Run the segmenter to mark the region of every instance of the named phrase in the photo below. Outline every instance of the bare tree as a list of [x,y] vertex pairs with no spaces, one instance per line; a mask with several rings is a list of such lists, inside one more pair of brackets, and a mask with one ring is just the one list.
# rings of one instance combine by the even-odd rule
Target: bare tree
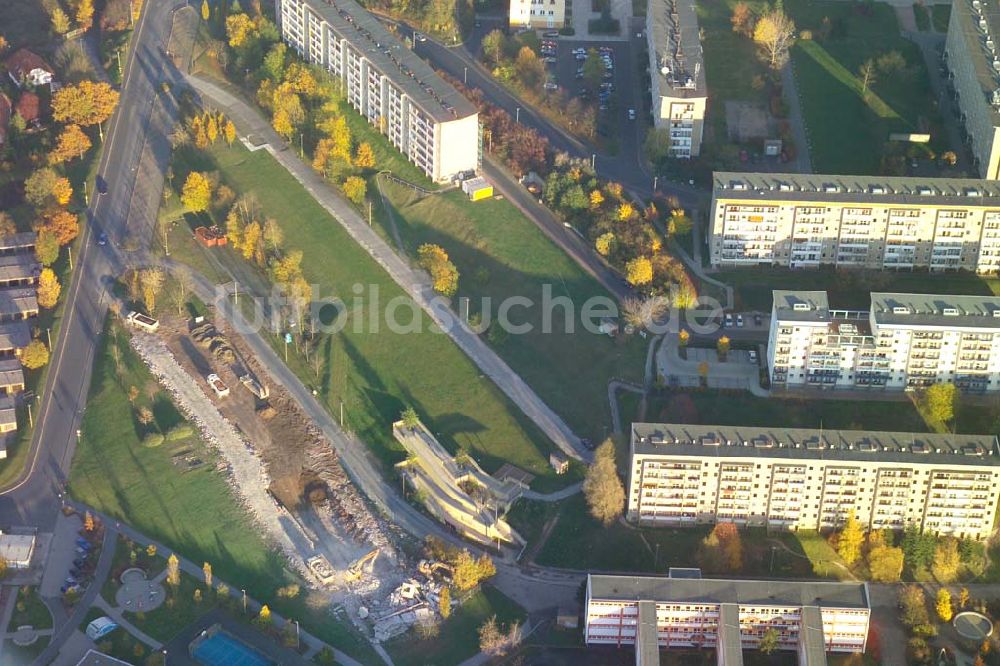
[[164,279],[164,275],[161,269],[153,267],[144,269],[139,272],[138,278],[142,288],[142,299],[145,306],[150,314],[154,313],[156,302],[156,297],[162,287]]
[[669,309],[669,300],[664,296],[655,296],[644,298],[629,296],[622,302],[622,313],[626,324],[635,328],[648,327],[662,317]]
[[794,40],[795,30],[794,22],[778,9],[773,9],[759,18],[754,29],[753,38],[761,47],[771,69],[778,70],[787,62],[789,50]]
[[594,461],[588,470],[583,486],[583,492],[591,515],[606,527],[611,525],[622,513],[625,501],[625,493],[621,480],[618,475],[615,460],[615,443],[609,438],[597,448]]
[[174,277],[175,287],[170,294],[171,301],[180,316],[188,300],[192,287],[190,276],[185,272],[178,272]]
[[505,632],[494,614],[479,628],[480,644],[481,651],[488,655],[498,657],[507,655],[511,650],[521,643],[524,637],[523,627],[517,622],[513,623]]
[[874,83],[876,79],[876,66],[873,60],[869,59],[859,67],[859,75],[862,81],[862,96],[866,95],[870,85]]

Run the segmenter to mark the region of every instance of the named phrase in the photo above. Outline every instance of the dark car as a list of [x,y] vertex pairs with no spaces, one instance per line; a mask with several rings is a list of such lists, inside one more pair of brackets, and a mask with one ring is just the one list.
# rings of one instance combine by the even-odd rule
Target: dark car
[[86,559],[80,558],[73,560],[73,564],[76,568],[80,568],[83,567],[86,563]]
[[104,231],[100,231],[97,236],[97,244],[100,246],[106,246],[108,242],[108,238],[106,233]]
[[108,190],[108,184],[106,180],[102,176],[98,175],[95,181],[97,192],[102,195],[107,194]]
[[548,31],[543,33],[543,37],[550,38],[556,38],[560,35],[558,31]]

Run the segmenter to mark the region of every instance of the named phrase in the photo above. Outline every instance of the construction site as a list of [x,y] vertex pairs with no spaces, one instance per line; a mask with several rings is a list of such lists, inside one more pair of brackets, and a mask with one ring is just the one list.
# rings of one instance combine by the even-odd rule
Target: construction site
[[[423,560],[411,561],[397,547],[401,536],[369,506],[345,473],[330,443],[283,387],[276,384],[245,349],[241,339],[227,330],[224,324],[201,317],[189,318],[166,316],[152,328],[147,321],[132,324],[132,345],[205,441],[221,456],[230,485],[257,523],[312,587],[328,592],[331,612],[344,613],[376,643],[400,634],[419,622],[433,622],[438,614],[439,592],[451,577],[445,564]],[[199,464],[196,455],[174,462],[184,468]]]

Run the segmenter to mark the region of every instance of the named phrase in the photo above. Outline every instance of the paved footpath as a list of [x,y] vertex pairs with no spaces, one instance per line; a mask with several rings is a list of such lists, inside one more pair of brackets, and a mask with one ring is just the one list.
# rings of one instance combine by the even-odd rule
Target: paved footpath
[[353,239],[385,270],[484,373],[566,454],[580,460],[589,460],[592,456],[565,422],[459,317],[447,306],[447,302],[435,293],[427,275],[412,268],[409,263],[398,255],[325,180],[291,151],[270,125],[255,109],[217,85],[189,75],[188,82],[202,97],[227,114],[243,135],[252,134],[265,140],[272,155],[344,228]]

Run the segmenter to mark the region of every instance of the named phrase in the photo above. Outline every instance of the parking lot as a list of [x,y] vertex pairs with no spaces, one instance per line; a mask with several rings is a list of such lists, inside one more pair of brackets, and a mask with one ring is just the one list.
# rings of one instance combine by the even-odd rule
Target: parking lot
[[[546,67],[551,81],[568,95],[596,105],[598,109],[598,132],[605,137],[617,137],[628,133],[619,131],[626,123],[635,123],[636,119],[629,120],[629,109],[638,114],[635,104],[634,77],[629,43],[620,41],[599,42],[543,37],[543,50],[542,57],[546,59]],[[582,71],[588,49],[597,50],[606,63],[610,63],[606,77],[602,79],[604,94],[598,92],[588,97]],[[577,58],[578,53],[583,53],[583,57]]]

